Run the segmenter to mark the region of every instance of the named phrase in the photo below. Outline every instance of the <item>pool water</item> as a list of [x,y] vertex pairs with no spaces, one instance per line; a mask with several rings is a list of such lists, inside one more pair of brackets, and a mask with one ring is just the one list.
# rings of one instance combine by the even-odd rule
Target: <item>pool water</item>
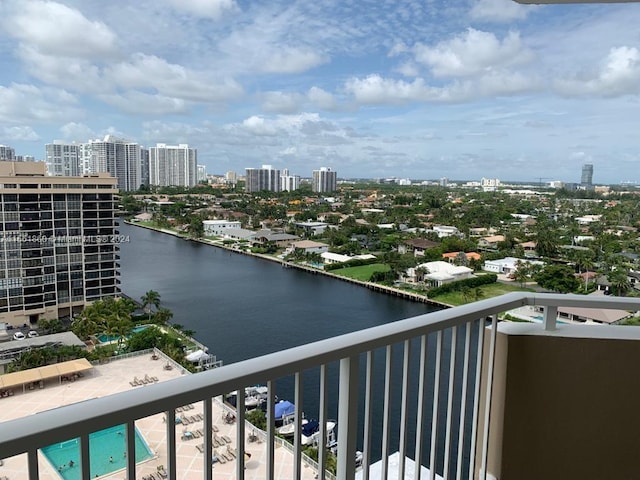
[[[126,442],[125,425],[120,425],[89,434],[90,470],[90,478],[105,475],[126,468],[125,446]],[[52,466],[64,480],[81,480],[81,475],[79,445],[79,439],[74,439],[45,447],[41,451]],[[153,454],[136,428],[135,435],[135,459],[137,463],[151,458]]]
[[[102,344],[114,342],[118,340],[120,336],[114,335],[110,335],[102,334],[97,336],[96,335],[97,340]],[[131,333],[137,333],[149,328],[149,325],[142,325],[133,328]]]

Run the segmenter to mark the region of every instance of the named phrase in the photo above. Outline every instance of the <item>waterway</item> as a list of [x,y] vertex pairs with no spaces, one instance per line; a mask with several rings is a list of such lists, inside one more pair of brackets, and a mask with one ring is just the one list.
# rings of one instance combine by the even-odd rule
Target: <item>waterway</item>
[[[338,335],[371,327],[430,312],[435,307],[402,299],[327,277],[293,269],[285,269],[276,263],[125,224],[121,221],[120,232],[129,241],[120,245],[121,290],[132,298],[139,299],[148,289],[160,292],[162,305],[172,310],[174,317],[172,321],[196,332],[194,338],[209,347],[210,351],[227,364]],[[376,352],[376,367],[374,439],[373,458],[380,456],[381,423],[384,376],[384,352]],[[318,409],[317,372],[305,373],[304,410],[307,417],[316,418]],[[337,415],[337,364],[328,368],[329,380],[334,386],[330,393],[329,415]],[[293,400],[293,382],[289,379],[277,384],[278,397]],[[394,387],[392,415],[398,423],[400,402],[399,372]],[[397,355],[393,370],[400,371],[401,355]],[[416,376],[418,359],[412,361],[412,374]],[[398,443],[398,432],[394,429],[391,443]],[[434,339],[430,339],[430,351],[435,352]]]

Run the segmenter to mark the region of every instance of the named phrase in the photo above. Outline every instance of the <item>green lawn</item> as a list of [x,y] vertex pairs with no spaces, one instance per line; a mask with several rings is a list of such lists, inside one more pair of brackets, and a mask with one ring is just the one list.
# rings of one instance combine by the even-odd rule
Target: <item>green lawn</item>
[[380,264],[376,263],[376,264],[365,265],[361,266],[344,268],[330,271],[329,272],[337,275],[355,279],[361,281],[369,281],[373,273],[378,272],[386,272],[390,270],[389,266],[385,264]]
[[[483,295],[480,300],[499,296],[507,293],[524,291],[533,292],[534,290],[524,287],[524,288],[517,284],[513,284],[493,283],[495,284],[484,285],[480,287]],[[473,297],[474,288],[471,291],[471,298],[465,299],[461,293],[462,292],[453,292],[432,297],[428,296],[433,300],[456,306],[461,305],[475,301]]]

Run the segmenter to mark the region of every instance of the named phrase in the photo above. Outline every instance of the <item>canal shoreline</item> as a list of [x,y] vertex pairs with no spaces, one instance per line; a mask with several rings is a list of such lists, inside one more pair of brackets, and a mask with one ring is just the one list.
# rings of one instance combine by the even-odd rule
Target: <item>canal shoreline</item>
[[303,265],[292,263],[275,257],[246,251],[233,248],[205,239],[194,239],[188,238],[175,231],[145,225],[127,220],[122,220],[128,225],[139,227],[180,238],[184,240],[197,242],[206,245],[220,248],[232,252],[246,255],[270,261],[281,264],[283,268],[293,268],[307,272],[316,275],[324,275],[339,280],[358,285],[377,292],[397,297],[419,303],[422,303],[442,309],[452,308],[453,306],[448,304],[430,299],[423,295],[371,282],[367,282],[338,275],[333,273]]

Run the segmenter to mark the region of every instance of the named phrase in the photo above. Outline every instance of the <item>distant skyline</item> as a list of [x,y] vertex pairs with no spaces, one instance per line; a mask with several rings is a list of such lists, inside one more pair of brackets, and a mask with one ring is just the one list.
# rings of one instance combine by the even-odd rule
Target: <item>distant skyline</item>
[[342,178],[478,179],[484,177],[536,183],[541,179],[580,183],[582,164],[594,164],[593,184],[609,184],[640,181],[637,112],[640,105],[640,4],[523,6],[508,0],[354,0],[275,0],[267,2],[242,0],[151,0],[96,2],[77,0],[1,0],[0,11],[0,144],[12,145],[18,154],[44,159],[44,145],[57,139],[82,142],[112,134],[146,145],[187,143],[198,150],[198,162],[217,174],[268,164],[304,176],[323,166],[331,167]]

